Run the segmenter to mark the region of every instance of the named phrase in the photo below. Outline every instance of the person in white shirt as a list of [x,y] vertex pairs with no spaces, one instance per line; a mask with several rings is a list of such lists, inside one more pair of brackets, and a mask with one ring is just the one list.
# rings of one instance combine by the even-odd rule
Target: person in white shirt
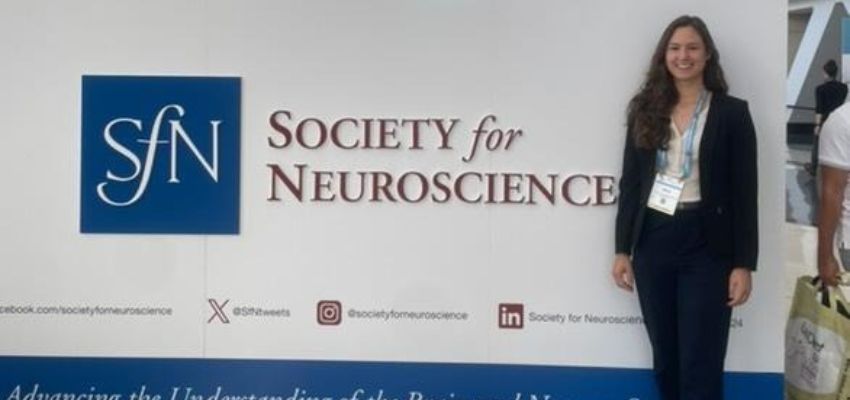
[[[819,153],[820,171],[822,182],[818,214],[818,273],[826,284],[833,286],[838,284],[842,264],[845,270],[850,269],[850,197],[848,181],[850,177],[850,103],[846,103],[832,112],[822,128],[820,134]],[[841,262],[835,256],[836,241]]]

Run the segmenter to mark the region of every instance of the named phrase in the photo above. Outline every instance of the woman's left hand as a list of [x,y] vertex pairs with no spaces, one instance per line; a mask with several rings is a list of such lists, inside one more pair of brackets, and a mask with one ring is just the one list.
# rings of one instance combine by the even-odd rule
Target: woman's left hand
[[751,278],[751,271],[747,268],[741,267],[737,267],[732,270],[729,279],[728,297],[729,299],[727,306],[734,307],[743,304],[747,301],[750,295],[752,287]]

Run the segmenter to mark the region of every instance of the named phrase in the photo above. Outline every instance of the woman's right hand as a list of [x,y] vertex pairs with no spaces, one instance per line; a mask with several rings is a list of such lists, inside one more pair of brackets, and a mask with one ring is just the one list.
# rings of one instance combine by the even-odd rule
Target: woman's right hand
[[612,276],[616,285],[622,289],[627,291],[632,292],[634,287],[634,275],[631,261],[628,255],[622,254],[617,254],[615,257],[612,269]]

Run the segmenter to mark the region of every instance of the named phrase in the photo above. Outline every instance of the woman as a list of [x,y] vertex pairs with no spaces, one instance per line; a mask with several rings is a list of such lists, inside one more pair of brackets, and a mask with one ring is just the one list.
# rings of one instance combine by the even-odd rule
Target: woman
[[612,273],[616,285],[631,292],[636,283],[641,308],[652,347],[655,378],[663,399],[722,399],[723,368],[732,307],[743,304],[750,295],[751,273],[756,267],[758,239],[757,228],[756,149],[754,128],[746,102],[727,95],[727,86],[719,61],[719,54],[703,21],[697,17],[683,16],[673,21],[665,30],[653,54],[648,74],[639,92],[629,103],[628,122],[616,226],[616,253]]

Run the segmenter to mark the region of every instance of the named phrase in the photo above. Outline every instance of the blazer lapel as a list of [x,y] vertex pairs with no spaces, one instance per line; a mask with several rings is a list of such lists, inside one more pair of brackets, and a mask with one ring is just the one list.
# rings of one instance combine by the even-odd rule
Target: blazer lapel
[[710,196],[709,190],[711,186],[710,183],[712,178],[711,157],[714,153],[714,149],[718,133],[719,125],[719,120],[722,113],[722,94],[713,94],[705,123],[702,137],[700,142],[699,155],[699,164],[700,186],[701,196],[704,200]]

